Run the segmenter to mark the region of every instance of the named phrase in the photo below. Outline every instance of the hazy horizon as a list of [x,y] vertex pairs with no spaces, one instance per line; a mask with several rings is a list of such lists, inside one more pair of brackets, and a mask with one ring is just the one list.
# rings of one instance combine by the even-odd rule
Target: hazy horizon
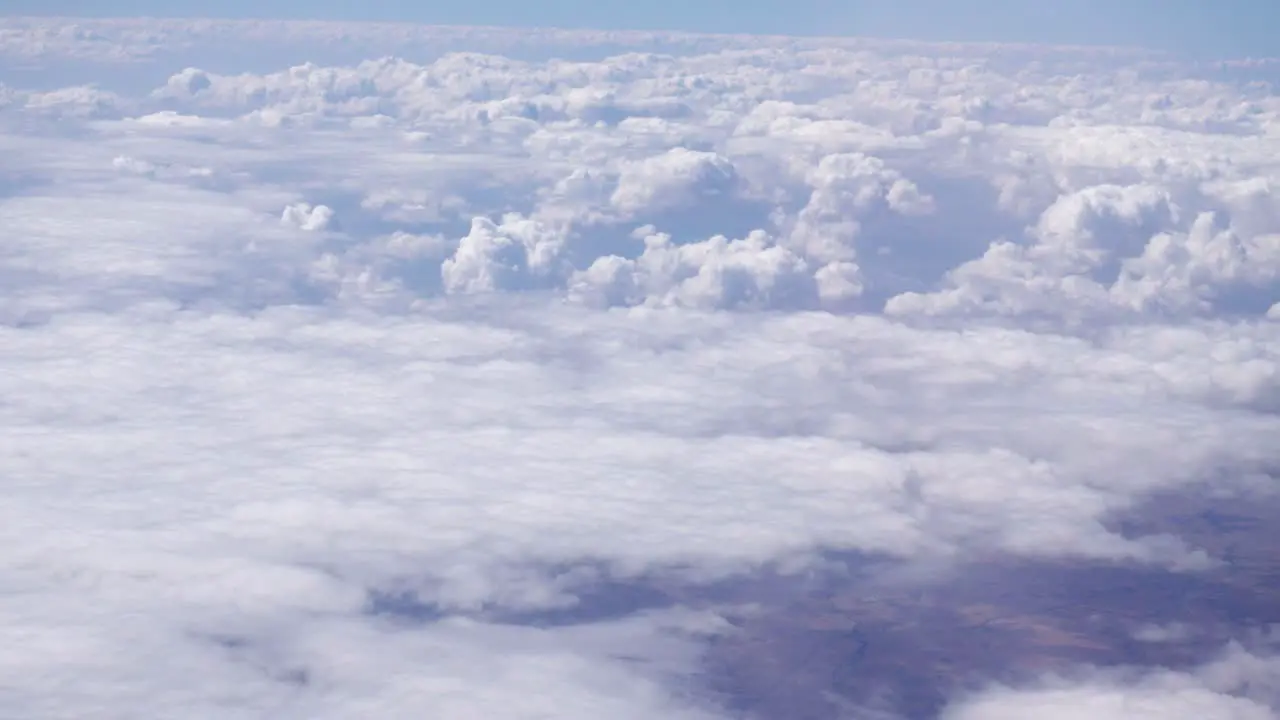
[[905,0],[898,2],[838,2],[834,0],[753,1],[705,0],[695,3],[666,0],[624,4],[574,0],[549,0],[535,4],[511,0],[478,0],[467,3],[376,1],[353,3],[331,0],[315,2],[233,0],[212,4],[187,1],[133,0],[105,3],[88,0],[10,0],[0,12],[5,16],[248,18],[410,22],[422,24],[658,30],[728,33],[856,36],[944,41],[1138,46],[1200,56],[1231,57],[1280,57],[1280,4],[1256,0],[1228,0],[1211,4],[1198,0],[1049,0],[1035,3],[1018,0]]

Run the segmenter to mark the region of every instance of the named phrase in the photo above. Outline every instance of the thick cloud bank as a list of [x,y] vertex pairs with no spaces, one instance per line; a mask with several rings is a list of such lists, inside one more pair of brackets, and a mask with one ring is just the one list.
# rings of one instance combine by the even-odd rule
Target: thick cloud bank
[[[990,558],[1142,567],[1173,574],[1221,573],[1233,558],[1196,539],[1114,521],[1159,494],[1267,495],[1280,464],[1280,102],[1267,81],[1273,65],[1196,65],[1138,52],[561,32],[518,41],[497,31],[335,25],[5,20],[0,37],[0,305],[0,542],[0,716],[39,718],[732,718],[732,705],[701,684],[705,648],[741,630],[724,607],[749,603],[723,588],[765,572],[784,585],[828,572],[833,558],[875,558],[897,582],[933,581]],[[1267,641],[1173,668],[1077,668],[969,688],[937,711],[948,720],[1079,717],[1276,718],[1280,671]],[[662,602],[638,600],[640,586],[665,588]],[[271,57],[246,53],[264,38],[277,38]],[[882,717],[862,697],[848,716]]]

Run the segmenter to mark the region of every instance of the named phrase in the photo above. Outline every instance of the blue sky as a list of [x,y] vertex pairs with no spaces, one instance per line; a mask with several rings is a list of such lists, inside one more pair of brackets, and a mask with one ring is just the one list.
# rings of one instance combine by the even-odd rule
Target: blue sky
[[562,0],[236,0],[2,0],[0,14],[262,17],[324,19],[399,20],[425,23],[695,30],[699,31],[866,35],[927,39],[1132,44],[1218,56],[1280,55],[1280,0],[642,0],[636,1]]

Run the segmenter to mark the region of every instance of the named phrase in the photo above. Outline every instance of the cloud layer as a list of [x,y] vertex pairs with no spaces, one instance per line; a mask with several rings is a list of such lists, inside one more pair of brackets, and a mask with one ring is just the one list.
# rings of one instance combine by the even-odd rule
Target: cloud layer
[[[531,625],[500,618],[587,608],[595,588],[657,578],[695,587],[769,571],[797,577],[843,552],[937,572],[996,555],[1047,561],[1128,563],[1194,574],[1227,561],[1173,534],[1129,532],[1110,521],[1156,493],[1267,491],[1280,457],[1280,104],[1252,67],[1187,65],[1171,58],[1118,52],[688,36],[560,34],[497,55],[502,38],[391,26],[3,22],[0,28],[18,86],[0,86],[0,354],[0,417],[6,502],[0,508],[0,633],[6,709],[24,717],[619,717],[719,718],[729,711],[692,682],[706,641],[733,629],[710,603],[606,613],[595,622]],[[1028,715],[1273,718],[1276,661],[1263,649],[1237,649],[1195,670],[1092,671],[958,697],[943,717],[990,720]],[[325,55],[335,36],[395,48],[428,31],[480,50],[421,58]],[[207,50],[232,31],[283,37],[282,59],[234,69]],[[100,62],[104,76],[50,79],[58,62]]]

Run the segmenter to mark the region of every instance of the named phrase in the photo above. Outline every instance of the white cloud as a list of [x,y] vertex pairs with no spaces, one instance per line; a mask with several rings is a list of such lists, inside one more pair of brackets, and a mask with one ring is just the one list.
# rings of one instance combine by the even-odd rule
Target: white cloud
[[1214,214],[1205,213],[1198,216],[1186,233],[1177,235],[1161,234],[1153,237],[1141,255],[1125,261],[1120,279],[1112,289],[1113,295],[1142,309],[1156,302],[1175,311],[1189,308],[1201,312],[1210,311],[1217,297],[1236,288],[1273,288],[1280,285],[1280,234],[1258,235],[1242,238],[1233,227],[1220,227]]
[[879,158],[854,153],[826,155],[807,174],[807,182],[813,189],[807,203],[796,215],[790,231],[790,243],[816,259],[825,262],[846,262],[856,258],[856,240],[862,229],[859,217],[879,207],[905,215],[930,214],[933,210],[933,199],[921,193],[916,185],[885,165]]
[[661,210],[694,207],[735,191],[736,172],[728,160],[714,153],[693,151],[683,148],[675,148],[660,155],[635,162],[623,163],[617,185],[610,199],[612,204],[624,213],[633,214],[641,210]]
[[503,219],[501,226],[485,218],[476,218],[468,235],[462,238],[454,255],[443,262],[441,269],[446,291],[469,293],[528,289],[539,283],[539,279],[557,271],[557,262],[562,252],[563,240],[555,231],[544,227],[534,221],[514,215]]
[[[983,257],[958,267],[949,274],[950,288],[930,294],[911,293],[891,299],[887,309],[895,314],[942,313],[988,309],[1001,314],[1080,314],[1093,318],[1123,310],[1142,314],[1207,315],[1219,309],[1230,312],[1259,313],[1280,287],[1280,236],[1272,234],[1244,235],[1230,225],[1226,212],[1202,211],[1188,221],[1167,191],[1146,184],[1126,187],[1103,185],[1064,195],[1046,209],[1031,232],[1034,239],[1027,246],[1005,241],[993,243]],[[1240,298],[1254,307],[1229,307],[1242,291],[1253,298]]]
[[27,94],[25,100],[25,109],[29,111],[50,113],[58,115],[85,118],[103,118],[117,115],[120,110],[121,101],[115,94],[87,86],[64,88],[47,92],[35,92]]
[[312,231],[323,230],[329,227],[335,215],[332,209],[324,205],[313,205],[306,203],[296,203],[285,207],[281,215],[281,222],[286,225],[293,226],[306,231]]
[[[0,337],[0,473],[3,477],[0,654],[20,715],[35,717],[173,716],[716,717],[716,705],[689,684],[716,614],[681,597],[586,616],[600,586],[680,578],[685,587],[778,565],[804,569],[822,552],[855,552],[942,567],[991,554],[1151,565],[1191,573],[1222,561],[1186,538],[1123,531],[1109,520],[1151,495],[1212,483],[1225,493],[1280,465],[1280,265],[1276,104],[1248,84],[1171,62],[1102,51],[921,46],[908,43],[550,32],[522,40],[505,31],[367,25],[84,22],[0,20],[0,55],[28,62],[138,60],[135,75],[95,66],[69,86],[5,88],[0,101]],[[1237,692],[1213,666],[1187,673],[1149,671],[1131,686],[1106,673],[975,697],[951,711],[964,720],[1067,707],[1267,718],[1274,700]],[[231,49],[278,35],[281,55],[236,67]],[[541,629],[510,617],[565,611],[579,602],[583,616]]]
[[1009,720],[1034,716],[1054,720],[1086,716],[1103,720],[1136,720],[1190,717],[1212,718],[1226,720],[1272,720],[1277,717],[1275,703],[1280,700],[1280,663],[1272,656],[1257,656],[1237,646],[1232,648],[1220,659],[1193,672],[1157,671],[1137,675],[1097,672],[1098,677],[1083,680],[1053,679],[1036,688],[991,690],[969,701],[950,708],[941,715],[946,720]]
[[646,236],[644,252],[635,261],[613,256],[598,259],[586,270],[575,274],[571,291],[593,303],[609,305],[650,304],[703,308],[795,307],[812,305],[817,290],[811,272],[803,259],[775,243],[763,231],[756,231],[740,241],[719,236],[697,243],[674,245],[669,235],[659,234]]

